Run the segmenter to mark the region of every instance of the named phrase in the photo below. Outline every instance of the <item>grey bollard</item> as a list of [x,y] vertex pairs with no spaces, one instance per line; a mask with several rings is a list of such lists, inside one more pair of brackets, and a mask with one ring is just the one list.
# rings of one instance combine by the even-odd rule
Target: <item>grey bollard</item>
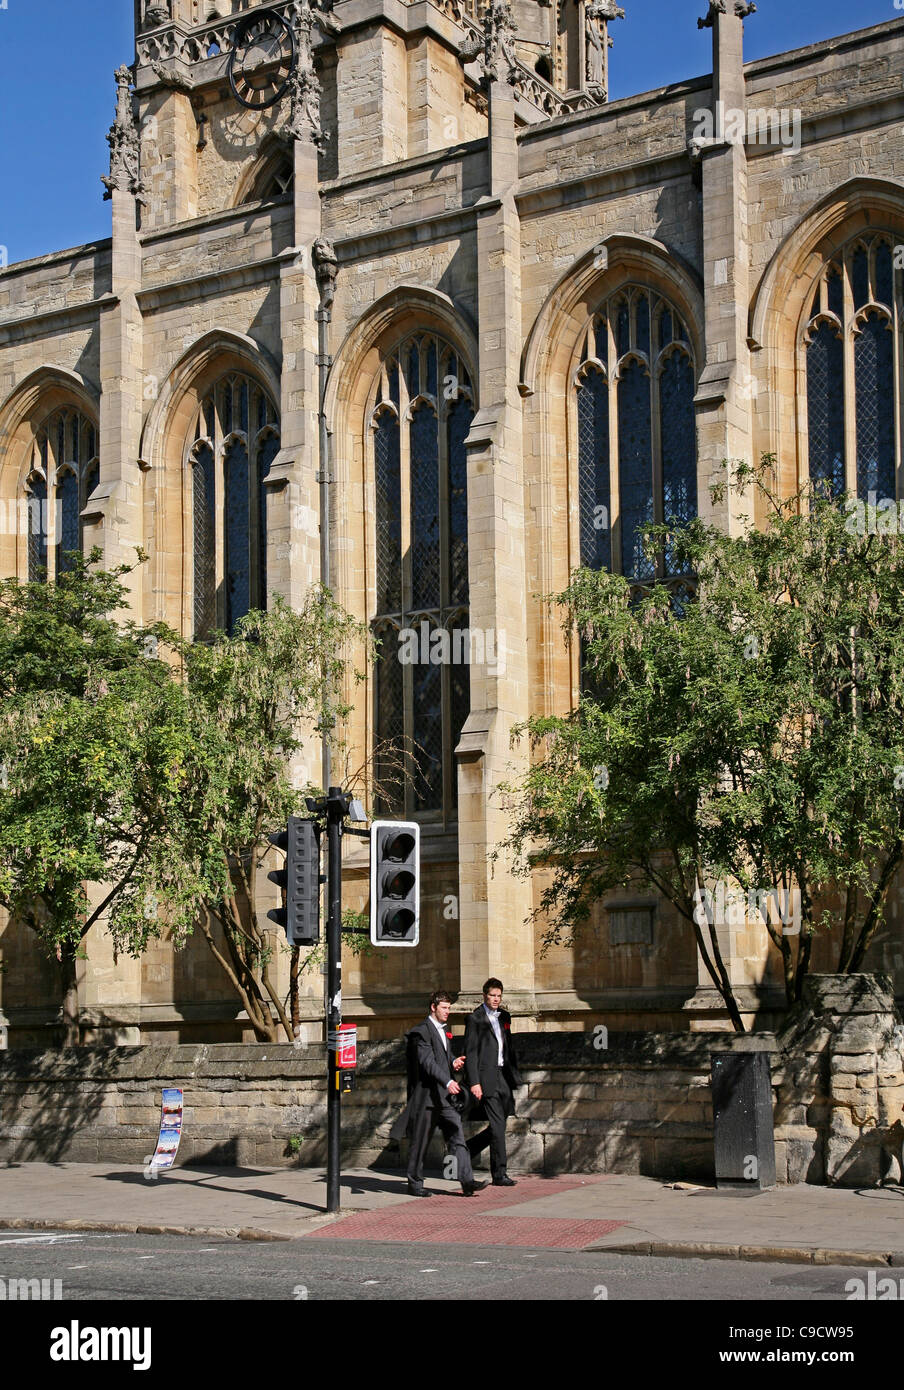
[[775,1159],[771,1078],[769,1056],[766,1052],[723,1053],[711,1053],[711,1063],[716,1184],[718,1188],[760,1190],[775,1187]]

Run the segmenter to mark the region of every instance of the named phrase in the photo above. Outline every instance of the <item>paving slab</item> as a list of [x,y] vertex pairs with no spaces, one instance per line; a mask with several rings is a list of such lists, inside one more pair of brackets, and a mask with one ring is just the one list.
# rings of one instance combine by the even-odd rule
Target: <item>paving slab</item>
[[324,1169],[181,1167],[148,1181],[140,1167],[111,1164],[0,1164],[0,1229],[112,1230],[205,1235],[224,1234],[245,1239],[350,1239],[394,1242],[433,1241],[621,1252],[829,1264],[904,1265],[904,1188],[842,1189],[800,1185],[761,1192],[722,1190],[631,1175],[521,1175],[514,1188],[489,1188],[465,1199],[455,1183],[427,1177],[430,1200],[409,1198],[403,1173],[359,1168],[343,1173],[340,1215],[327,1215]]

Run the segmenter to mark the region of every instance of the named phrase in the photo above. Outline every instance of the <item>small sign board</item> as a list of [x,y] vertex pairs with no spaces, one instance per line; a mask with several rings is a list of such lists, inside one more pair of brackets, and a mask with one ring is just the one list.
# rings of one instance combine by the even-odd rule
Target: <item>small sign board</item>
[[151,1179],[156,1178],[159,1172],[173,1167],[177,1153],[182,1134],[184,1092],[177,1088],[164,1088],[162,1094],[161,1116],[157,1143],[154,1154],[145,1159],[145,1177]]
[[337,1052],[337,1070],[350,1070],[355,1068],[357,1064],[357,1024],[340,1024],[337,1030],[330,1030],[328,1046],[330,1051]]

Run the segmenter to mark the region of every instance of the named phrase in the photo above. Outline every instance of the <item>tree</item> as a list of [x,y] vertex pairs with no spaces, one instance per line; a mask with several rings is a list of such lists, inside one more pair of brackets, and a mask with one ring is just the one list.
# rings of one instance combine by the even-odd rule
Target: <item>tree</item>
[[538,909],[548,917],[546,941],[562,941],[586,922],[597,899],[615,887],[638,882],[663,893],[692,928],[703,960],[737,1031],[744,1028],[719,944],[716,884],[739,890],[779,951],[788,1004],[799,999],[817,929],[838,932],[838,971],[856,971],[884,918],[889,888],[904,851],[904,543],[890,524],[879,531],[877,510],[809,488],[783,501],[771,485],[771,458],[756,468],[738,466],[713,492],[751,493],[765,511],[764,525],[731,537],[697,519],[685,529],[647,527],[647,552],[669,555],[671,572],[696,574],[696,595],[677,597],[669,586],[656,583],[641,595],[621,576],[580,570],[557,599],[568,630],[583,637],[587,687],[577,708],[564,717],[533,719],[516,732],[530,739],[536,759],[517,788],[511,847],[520,873],[542,865],[552,872]]
[[353,647],[369,651],[369,633],[337,604],[329,590],[315,585],[298,612],[274,594],[269,612],[251,612],[240,622],[234,638],[218,633],[209,643],[180,644],[192,734],[182,770],[184,793],[171,815],[167,842],[148,860],[145,881],[177,940],[197,926],[239,997],[258,1039],[275,1042],[282,1030],[289,1041],[294,1039],[293,1019],[271,976],[272,951],[259,906],[258,875],[269,849],[268,835],[302,810],[305,796],[319,789],[295,786],[292,765],[297,753],[323,730],[331,730],[349,711],[340,694],[345,681],[362,679],[349,660]]
[[187,644],[162,624],[146,630],[115,618],[125,605],[127,565],[110,572],[97,570],[98,550],[84,560],[76,554],[55,583],[0,583],[0,905],[33,927],[43,945],[60,963],[66,1042],[78,1042],[76,958],[90,927],[103,920],[117,950],[139,957],[150,939],[166,931],[178,947],[197,926],[240,998],[257,1036],[268,1041],[293,1030],[270,976],[271,948],[258,912],[257,872],[268,848],[268,835],[301,808],[306,789],[294,785],[292,762],[301,747],[348,712],[340,697],[352,643],[367,645],[367,634],[321,588],[314,588],[298,613],[275,596],[270,612],[248,614],[232,638],[217,632],[209,643]]
[[[122,565],[112,572],[98,571],[99,550],[86,559],[76,554],[55,583],[0,583],[0,906],[31,925],[59,966],[65,1042],[78,1042],[76,960],[84,937],[107,913],[119,947],[138,955],[158,926],[140,896],[144,861],[166,837],[168,820],[180,792],[179,765],[189,731],[185,696],[166,663],[150,653],[168,634],[163,626],[142,631],[133,623],[118,624],[111,615],[122,607],[127,592],[122,580],[135,567]],[[130,900],[132,910],[123,918],[122,905]]]

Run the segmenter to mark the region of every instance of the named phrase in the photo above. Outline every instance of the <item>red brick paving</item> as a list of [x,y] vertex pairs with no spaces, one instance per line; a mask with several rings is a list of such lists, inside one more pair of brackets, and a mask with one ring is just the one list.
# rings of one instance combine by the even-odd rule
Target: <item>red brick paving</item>
[[500,1209],[519,1205],[605,1179],[591,1176],[581,1178],[520,1177],[516,1189],[490,1187],[467,1200],[460,1193],[434,1194],[429,1201],[415,1199],[375,1211],[354,1213],[310,1233],[307,1239],[341,1239],[415,1243],[444,1243],[503,1246],[533,1246],[556,1249],[580,1249],[624,1225],[625,1221],[585,1220],[566,1217],[499,1216]]

